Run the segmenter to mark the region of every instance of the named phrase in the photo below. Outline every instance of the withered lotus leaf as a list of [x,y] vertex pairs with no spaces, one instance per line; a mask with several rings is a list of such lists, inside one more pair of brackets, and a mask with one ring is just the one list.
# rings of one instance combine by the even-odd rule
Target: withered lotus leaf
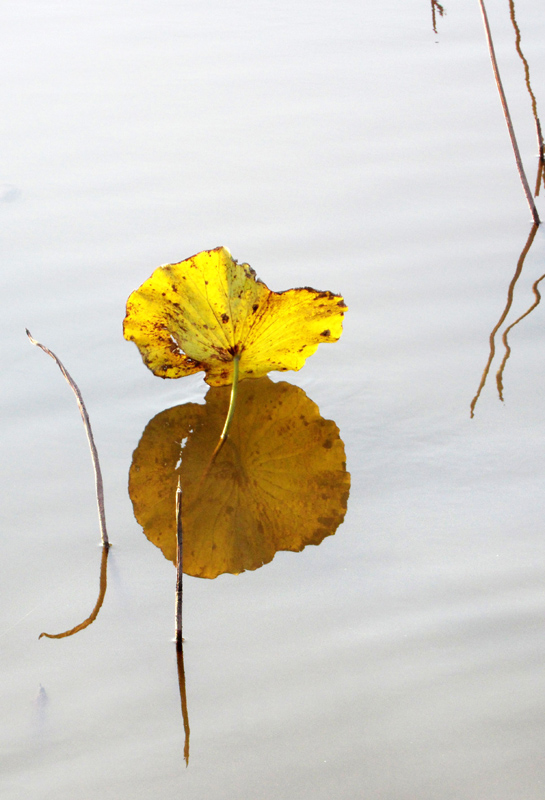
[[293,289],[279,293],[270,291],[247,264],[238,264],[226,248],[221,247],[195,255],[182,262],[159,267],[143,285],[129,296],[123,336],[137,344],[146,365],[157,375],[164,378],[177,378],[204,370],[208,384],[216,386],[232,383],[234,357],[240,357],[239,379],[260,377],[273,370],[299,370],[321,342],[336,342],[342,333],[342,322],[346,307],[341,296],[308,288]]
[[344,519],[351,478],[346,470],[344,446],[335,423],[322,418],[317,407],[301,389],[284,382],[276,383],[265,377],[240,384],[236,411],[229,437],[208,470],[206,468],[218,439],[229,402],[229,387],[210,388],[203,406],[191,403],[165,410],[150,421],[133,456],[129,482],[129,490],[136,518],[149,540],[159,547],[167,559],[176,562],[175,494],[180,473],[183,493],[183,571],[190,575],[212,579],[223,572],[236,573],[255,569],[270,561],[278,550],[300,551],[308,544],[318,545],[325,537],[333,534]]

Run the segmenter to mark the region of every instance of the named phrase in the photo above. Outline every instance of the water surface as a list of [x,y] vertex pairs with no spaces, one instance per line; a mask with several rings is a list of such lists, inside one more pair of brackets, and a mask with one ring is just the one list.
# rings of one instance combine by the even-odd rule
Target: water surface
[[[372,2],[176,3],[66,3],[22,1],[2,15],[4,130],[0,202],[3,228],[2,427],[4,485],[1,546],[1,779],[3,796],[28,800],[172,798],[392,798],[542,799],[543,791],[545,613],[543,515],[543,312],[541,306],[511,331],[501,402],[494,379],[504,351],[501,343],[471,420],[469,411],[488,358],[490,334],[500,316],[531,225],[494,84],[477,3],[447,8],[434,35],[429,3],[412,1],[391,7]],[[183,635],[192,752],[186,769],[173,635],[174,568],[144,536],[134,517],[126,486],[132,454],[148,421],[166,408],[203,399],[207,388],[199,376],[164,382],[152,376],[121,332],[126,297],[158,266],[224,244],[275,290],[307,285],[344,294],[349,310],[340,342],[322,346],[301,372],[272,376],[298,385],[340,429],[353,482],[345,520],[335,535],[298,553],[279,553],[263,569],[213,580],[186,578]],[[25,327],[61,356],[87,400],[102,461],[112,548],[105,602],[94,624],[64,641],[38,639],[39,632],[63,632],[88,616],[97,598],[101,557],[90,462],[76,405],[54,364],[27,343]],[[507,6],[488,9],[500,66],[530,184],[537,170],[535,129]],[[518,0],[517,17],[539,107],[545,108],[544,20],[533,2]],[[523,265],[507,324],[533,304],[532,284],[543,274],[545,243],[540,229]]]

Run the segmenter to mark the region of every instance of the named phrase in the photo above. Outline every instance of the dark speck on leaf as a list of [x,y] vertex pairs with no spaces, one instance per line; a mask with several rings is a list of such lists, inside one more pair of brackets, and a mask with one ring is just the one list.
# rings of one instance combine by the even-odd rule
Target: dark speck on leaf
[[327,337],[331,335],[331,331],[329,329],[325,329],[327,330],[322,331],[320,335],[321,336],[323,337]]
[[229,322],[229,316],[225,313],[223,313],[221,317],[223,323],[225,324]]
[[256,312],[258,308],[258,304],[256,303],[252,305],[252,310],[254,313]]

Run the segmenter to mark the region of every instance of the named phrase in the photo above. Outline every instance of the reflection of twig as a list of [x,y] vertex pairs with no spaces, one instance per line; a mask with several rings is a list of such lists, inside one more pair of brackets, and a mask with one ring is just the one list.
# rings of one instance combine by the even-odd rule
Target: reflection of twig
[[437,35],[437,19],[436,17],[437,11],[442,18],[445,13],[444,7],[436,0],[431,0],[432,22],[433,30]]
[[75,396],[84,425],[90,447],[95,475],[96,491],[102,542],[104,547],[109,547],[109,543],[106,525],[104,506],[104,498],[102,477],[98,455],[91,428],[90,421],[81,393],[77,385],[56,355],[46,347],[31,336],[30,332],[26,329],[27,335],[32,344],[40,348],[54,360],[59,367],[63,375],[70,386]]
[[179,476],[178,481],[178,485],[176,493],[176,518],[177,540],[177,567],[175,613],[175,637],[176,645],[180,647],[183,640],[182,635],[183,586],[183,566],[182,543],[183,536],[182,533],[182,500],[181,479]]
[[536,299],[526,312],[524,312],[521,316],[505,329],[502,338],[503,343],[505,347],[505,354],[496,376],[496,380],[499,396],[503,402],[503,372],[507,361],[511,353],[511,349],[508,343],[508,334],[512,329],[516,325],[523,319],[529,315],[539,304],[541,300],[541,296],[538,287],[539,283],[545,278],[545,273],[532,285],[532,290]]
[[183,561],[182,554],[183,540],[182,517],[182,498],[181,479],[179,476],[176,494],[176,518],[177,540],[177,564],[176,595],[175,636],[179,685],[185,737],[184,750],[184,757],[187,767],[189,758],[189,737],[190,733],[188,716],[183,655],[182,620],[183,600]]
[[545,160],[544,145],[540,120],[537,111],[537,100],[531,87],[530,78],[530,70],[527,60],[522,52],[520,44],[521,40],[521,33],[515,17],[515,7],[514,0],[509,0],[510,14],[516,37],[516,49],[523,63],[525,74],[525,80],[531,100],[532,110],[536,126],[539,156],[538,172],[535,191],[535,196],[539,195],[542,177],[545,185],[545,174],[543,169]]
[[96,618],[104,601],[107,585],[107,562],[109,551],[109,546],[105,544],[102,548],[99,595],[95,606],[91,614],[84,622],[65,632],[55,635],[42,632],[38,638],[44,637],[56,639],[64,638],[72,635],[89,626]]
[[189,747],[190,731],[188,713],[186,691],[186,685],[184,665],[183,654],[183,646],[181,642],[176,648],[177,654],[177,666],[181,705],[184,730],[184,759],[187,767],[189,759]]
[[528,239],[519,257],[516,270],[509,286],[506,305],[497,323],[494,327],[489,337],[490,345],[490,354],[482,376],[481,381],[476,394],[471,403],[470,410],[471,417],[473,417],[476,404],[483,389],[495,354],[495,336],[508,314],[512,305],[515,287],[522,270],[526,256],[533,242],[538,228],[538,224],[534,224],[531,229]]
[[533,220],[536,225],[540,225],[540,220],[524,170],[507,103],[501,80],[497,63],[490,29],[484,3],[484,0],[479,0],[491,61],[498,90],[516,161],[518,171],[526,197],[529,206],[532,214]]
[[544,162],[543,149],[542,154],[539,160],[538,171],[536,181],[536,185],[534,193],[536,197],[539,195],[542,179],[545,186],[545,175]]

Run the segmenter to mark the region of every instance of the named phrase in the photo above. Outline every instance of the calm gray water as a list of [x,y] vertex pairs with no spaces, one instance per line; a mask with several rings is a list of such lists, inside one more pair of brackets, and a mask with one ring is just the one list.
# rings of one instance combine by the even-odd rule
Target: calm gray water
[[[21,1],[3,8],[0,32],[3,121],[0,202],[2,229],[2,531],[0,539],[0,790],[8,800],[202,800],[351,800],[358,797],[381,800],[542,800],[545,794],[545,612],[543,307],[512,329],[502,403],[494,382],[504,349],[497,335],[497,354],[472,419],[469,410],[489,354],[489,336],[501,313],[531,225],[494,84],[477,2],[450,4],[434,35],[428,0],[390,4],[352,0],[255,3],[183,0]],[[186,769],[173,636],[174,568],[142,535],[126,490],[132,452],[150,417],[175,404],[202,401],[207,388],[200,376],[165,382],[153,376],[121,333],[126,298],[156,267],[223,244],[276,291],[304,285],[343,293],[349,308],[341,341],[320,347],[301,372],[280,376],[299,386],[341,430],[352,480],[347,517],[335,535],[301,553],[281,553],[256,572],[185,581],[185,658],[192,749]],[[62,641],[38,639],[40,631],[61,632],[84,620],[97,598],[100,558],[92,470],[77,408],[55,365],[27,342],[25,327],[60,356],[79,384],[89,408],[102,463],[112,549],[105,602],[94,625]],[[530,184],[535,183],[537,145],[529,98],[506,2],[489,7],[500,66]],[[545,114],[545,18],[538,3],[517,0],[517,17],[539,109]],[[533,304],[532,284],[545,272],[545,239],[540,229],[523,266],[507,323]]]

